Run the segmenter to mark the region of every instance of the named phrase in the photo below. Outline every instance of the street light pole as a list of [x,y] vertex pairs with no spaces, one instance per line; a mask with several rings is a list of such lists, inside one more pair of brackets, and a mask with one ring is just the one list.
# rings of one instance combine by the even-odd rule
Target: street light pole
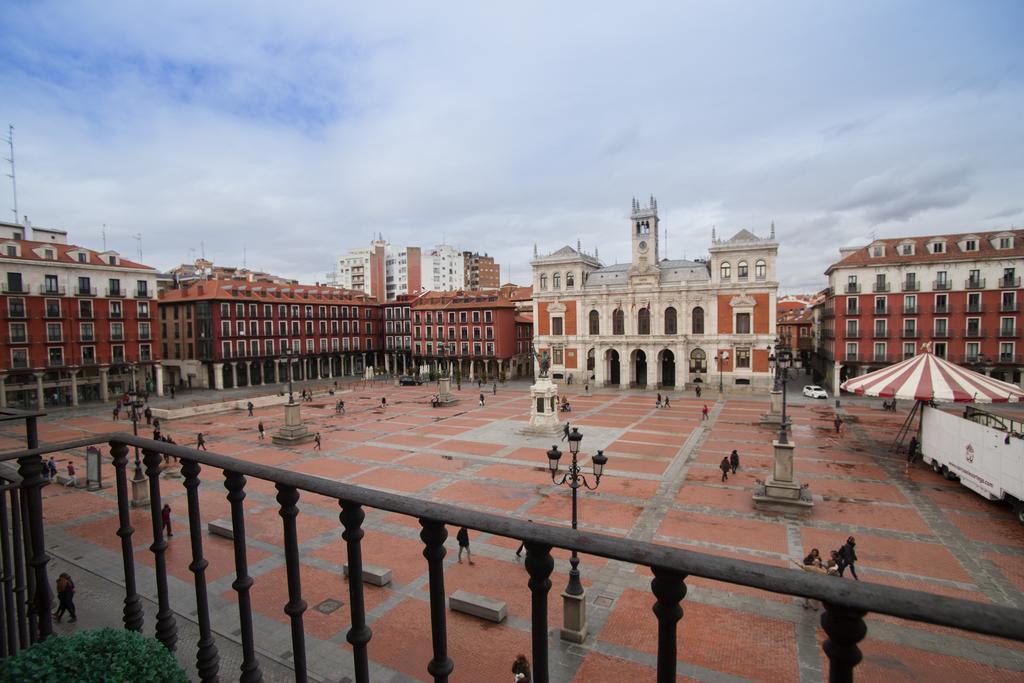
[[723,379],[723,364],[729,357],[728,351],[720,350],[718,352],[718,362],[720,373],[720,379],[719,388],[720,394],[723,393],[724,388]]
[[[130,401],[130,415],[133,427],[133,435],[138,436],[138,408],[136,399],[137,395],[135,385],[135,366],[133,362],[128,365],[131,377],[131,384],[127,393]],[[134,480],[142,480],[144,477],[141,466],[140,452],[138,446],[134,446]]]
[[[562,454],[555,444],[547,453],[552,482],[558,486],[568,485],[572,493],[572,514],[571,519],[572,529],[576,531],[578,522],[577,501],[577,491],[581,487],[596,491],[608,459],[600,449],[592,458],[594,485],[590,485],[580,467],[577,458],[582,437],[577,428],[573,428],[567,438],[569,443],[572,460],[567,472],[557,479],[559,461]],[[580,580],[578,553],[574,549],[571,553],[569,579],[564,595],[571,597],[565,601],[566,627],[562,632],[563,637],[581,643],[586,634],[585,600],[579,597],[584,595],[584,589]]]
[[285,350],[286,373],[288,380],[288,384],[289,404],[294,404],[293,395],[293,390],[291,368],[292,361],[291,360],[291,356],[292,352],[290,348]]

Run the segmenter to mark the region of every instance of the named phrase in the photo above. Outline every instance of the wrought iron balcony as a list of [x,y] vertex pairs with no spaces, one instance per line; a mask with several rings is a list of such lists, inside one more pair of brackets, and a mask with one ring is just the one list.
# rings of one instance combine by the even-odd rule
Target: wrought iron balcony
[[1012,302],[1001,302],[1000,307],[1000,312],[1017,312],[1019,307],[1016,301]]
[[66,287],[62,285],[54,286],[50,286],[45,284],[38,285],[38,294],[45,296],[66,296]]
[[75,296],[84,297],[95,297],[97,294],[97,289],[94,287],[77,287],[74,291]]
[[912,281],[905,280],[902,284],[902,291],[907,292],[914,292],[919,291],[920,287],[920,283],[916,280]]
[[885,339],[889,338],[889,329],[874,329],[872,334],[872,338],[877,339]]
[[998,336],[1001,338],[1015,338],[1019,336],[1019,329],[1015,327],[1000,326]]
[[107,287],[105,291],[106,296],[112,298],[123,298],[127,296],[127,291],[121,288],[111,288]]
[[859,355],[856,353],[852,353],[848,352],[844,355],[845,361],[850,362],[855,362],[859,361]]
[[889,354],[882,352],[884,353],[873,353],[871,357],[873,362],[880,363],[887,363],[892,362],[892,358]]
[[935,305],[932,307],[932,311],[934,314],[941,315],[949,314],[953,312],[953,307],[948,303],[944,305]]
[[946,329],[933,331],[931,336],[935,339],[949,339],[951,336],[949,329]]
[[143,289],[135,288],[133,295],[135,299],[149,299],[153,298],[153,292],[147,288]]
[[29,293],[28,289],[24,283],[20,283],[0,282],[0,292],[7,294],[27,294]]
[[1021,279],[1019,276],[1015,277],[1008,277],[1004,276],[999,279],[999,288],[1019,288],[1021,285]]
[[22,319],[27,318],[27,314],[25,306],[23,304],[17,305],[8,302],[7,313],[7,317],[10,319]]
[[861,291],[861,285],[858,283],[847,283],[844,288],[845,293],[850,294],[859,294]]
[[891,285],[887,282],[879,282],[877,281],[873,283],[873,292],[878,293],[888,293],[891,289]]
[[65,360],[62,358],[48,358],[47,361],[47,367],[52,368],[60,368],[65,367]]
[[964,338],[982,338],[986,335],[985,331],[979,328],[969,328],[963,333]]
[[965,282],[965,289],[981,289],[985,288],[986,284],[986,278],[968,278]]
[[905,339],[916,339],[919,335],[919,331],[915,328],[904,328],[901,332],[901,337]]
[[951,288],[951,284],[949,280],[934,280],[932,286],[933,290],[940,291],[948,290]]
[[967,313],[984,313],[984,307],[983,303],[967,303],[965,311]]
[[891,310],[889,307],[877,307],[877,306],[872,309],[872,314],[875,316],[886,316],[890,314]]
[[904,315],[915,315],[919,313],[919,309],[916,305],[914,306],[910,306],[904,305],[902,310]]
[[843,334],[843,338],[848,339],[856,339],[860,338],[861,334],[860,329],[854,330],[846,329]]
[[[224,480],[233,526],[234,580],[244,679],[259,680],[262,674],[255,636],[245,517],[252,512],[244,504],[250,479],[275,484],[282,527],[284,567],[288,584],[274,587],[289,595],[280,615],[289,623],[294,680],[308,680],[299,531],[303,510],[297,504],[301,492],[336,499],[348,567],[349,655],[356,682],[369,682],[371,637],[385,625],[367,627],[363,556],[365,545],[374,541],[362,528],[367,509],[417,519],[428,578],[423,622],[429,621],[432,657],[425,665],[425,677],[445,681],[457,663],[449,659],[445,575],[447,527],[462,527],[525,543],[527,576],[520,578],[523,592],[530,592],[532,673],[537,683],[549,681],[549,601],[554,547],[650,568],[654,576],[650,590],[657,625],[647,637],[656,643],[657,681],[673,681],[685,653],[677,652],[678,630],[689,576],[819,601],[823,604],[824,651],[830,680],[852,680],[860,654],[858,644],[870,633],[866,616],[874,613],[1024,642],[1024,612],[1018,609],[877,584],[844,581],[747,560],[735,559],[620,537],[530,522],[363,487],[121,433],[41,446],[30,436],[29,448],[1,453],[0,460],[16,463],[19,474],[7,476],[16,495],[0,497],[0,518],[11,519],[11,501],[21,501],[27,553],[14,553],[13,595],[24,598],[30,584],[49,585],[45,506],[60,503],[42,494],[44,456],[108,443],[114,475],[124,587],[123,616],[125,628],[141,632],[143,625],[142,597],[137,590],[136,549],[143,534],[135,528],[144,523],[152,529],[152,577],[157,594],[156,638],[170,650],[180,647],[176,613],[194,610],[199,634],[191,679],[211,681],[228,674],[219,670],[218,641],[212,627],[203,537],[204,518],[199,480]],[[187,554],[196,596],[185,604],[174,604],[175,594],[169,589],[168,546],[160,525],[163,497],[176,495],[184,487],[184,507],[192,542],[177,549]],[[14,649],[53,635],[51,592],[36,591],[31,612],[6,600],[6,623],[30,638],[10,640]],[[129,450],[140,447],[150,496],[145,521],[131,513]],[[163,454],[181,460],[182,483],[160,477]],[[23,413],[28,435],[38,434],[37,413]],[[503,656],[480,649],[475,656]],[[17,411],[4,411],[8,420]]]

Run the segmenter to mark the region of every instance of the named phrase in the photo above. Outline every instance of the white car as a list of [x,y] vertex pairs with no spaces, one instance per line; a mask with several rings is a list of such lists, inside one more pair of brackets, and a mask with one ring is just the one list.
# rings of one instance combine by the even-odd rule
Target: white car
[[828,397],[827,392],[822,387],[815,385],[808,385],[803,387],[803,394],[805,397],[827,399]]

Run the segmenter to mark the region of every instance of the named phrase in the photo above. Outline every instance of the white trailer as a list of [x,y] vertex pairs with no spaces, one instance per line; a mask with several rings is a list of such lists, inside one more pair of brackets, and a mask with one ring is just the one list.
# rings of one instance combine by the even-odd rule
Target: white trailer
[[1011,435],[1011,421],[973,408],[961,412],[953,412],[922,406],[920,446],[923,461],[950,480],[958,479],[962,485],[989,499],[1008,503],[1019,521],[1024,525],[1024,437]]

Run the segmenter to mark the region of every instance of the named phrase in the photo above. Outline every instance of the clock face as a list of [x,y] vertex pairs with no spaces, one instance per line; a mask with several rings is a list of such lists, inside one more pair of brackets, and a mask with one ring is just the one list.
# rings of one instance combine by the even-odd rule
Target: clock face
[[646,251],[647,249],[647,245],[646,241],[640,241],[638,245],[639,250],[642,251]]

